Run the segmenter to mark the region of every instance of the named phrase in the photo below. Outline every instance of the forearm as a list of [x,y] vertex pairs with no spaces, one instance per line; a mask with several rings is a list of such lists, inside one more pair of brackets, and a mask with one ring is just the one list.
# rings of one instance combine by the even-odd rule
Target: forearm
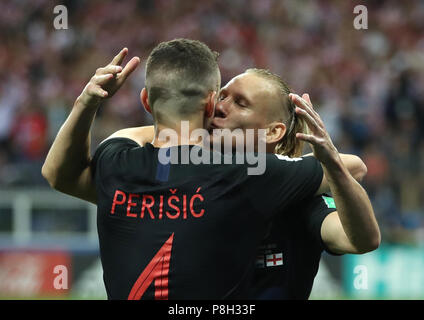
[[355,247],[358,252],[367,252],[373,250],[378,247],[381,239],[380,232],[369,197],[363,188],[352,176],[348,171],[339,158],[328,164],[323,165],[324,173],[327,179],[333,197],[335,201],[339,217],[344,231],[351,244]]
[[128,49],[124,48],[112,60],[109,64],[102,68],[98,68],[76,101],[70,114],[60,130],[48,154],[42,169],[42,174],[53,188],[65,193],[91,202],[96,203],[96,192],[91,173],[90,166],[90,129],[99,106],[102,100],[113,96],[116,91],[120,88],[130,74],[136,69],[140,62],[139,57],[134,57],[122,68],[120,65],[128,53]]
[[[324,223],[329,219],[325,218],[321,231],[322,238],[326,244],[334,244],[342,250],[339,251],[354,251],[358,253],[371,251],[378,247],[380,242],[380,231],[369,199],[365,191],[362,187],[352,176],[343,164],[342,160],[329,135],[321,118],[314,110],[308,94],[304,94],[302,98],[295,94],[288,95],[296,105],[295,111],[297,115],[303,118],[308,125],[309,133],[297,133],[296,137],[301,140],[306,141],[310,143],[315,157],[320,161],[324,171],[324,178],[318,190],[318,194],[326,191],[328,186],[335,200],[339,217],[341,224],[340,229],[337,223],[337,219],[332,219],[333,223]],[[346,246],[339,246],[340,240],[344,242],[348,241]],[[352,244],[353,248],[349,248],[349,244]]]
[[90,129],[96,113],[98,105],[87,107],[77,98],[70,114],[58,133],[49,151],[42,169],[42,173],[52,187],[66,193],[72,189],[78,182],[83,172],[89,168],[90,162]]

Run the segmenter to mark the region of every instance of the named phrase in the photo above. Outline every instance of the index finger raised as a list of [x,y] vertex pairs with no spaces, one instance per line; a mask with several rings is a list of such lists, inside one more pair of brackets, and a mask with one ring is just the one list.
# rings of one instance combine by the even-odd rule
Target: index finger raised
[[117,66],[121,64],[128,52],[128,48],[123,48],[112,60],[110,63],[110,65],[117,65]]

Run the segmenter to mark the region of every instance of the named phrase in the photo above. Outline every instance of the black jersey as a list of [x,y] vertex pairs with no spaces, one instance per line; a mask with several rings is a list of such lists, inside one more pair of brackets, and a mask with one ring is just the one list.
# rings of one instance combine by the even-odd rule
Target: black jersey
[[322,252],[326,251],[332,254],[326,247],[321,237],[321,226],[326,216],[330,213],[336,211],[334,199],[327,195],[309,197],[303,201],[301,205],[293,205],[290,209],[295,214],[277,216],[271,226],[269,232],[263,241],[258,252],[254,277],[252,298],[271,300],[277,299],[304,300],[309,298],[312,288],[314,279],[317,273]]
[[[98,214],[97,219],[100,253],[104,274],[104,282],[109,299],[229,299],[248,298],[253,273],[256,251],[264,236],[271,217],[277,214],[283,215],[293,213],[284,209],[291,204],[315,193],[321,182],[323,173],[320,163],[313,158],[291,160],[270,154],[266,155],[266,172],[259,176],[247,175],[247,164],[202,164],[196,165],[189,160],[188,164],[162,164],[159,160],[159,149],[149,144],[142,147],[132,140],[124,138],[113,138],[102,143],[96,151],[92,162],[97,195]],[[183,151],[208,152],[197,146],[178,146],[167,150],[176,151],[183,157]],[[216,154],[210,153],[212,159],[216,162]]]

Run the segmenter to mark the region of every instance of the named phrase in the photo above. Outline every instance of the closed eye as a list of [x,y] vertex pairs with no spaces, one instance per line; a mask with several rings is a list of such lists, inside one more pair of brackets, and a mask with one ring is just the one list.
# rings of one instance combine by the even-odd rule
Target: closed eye
[[235,103],[240,106],[246,108],[247,107],[245,103],[240,101],[241,100],[236,100]]

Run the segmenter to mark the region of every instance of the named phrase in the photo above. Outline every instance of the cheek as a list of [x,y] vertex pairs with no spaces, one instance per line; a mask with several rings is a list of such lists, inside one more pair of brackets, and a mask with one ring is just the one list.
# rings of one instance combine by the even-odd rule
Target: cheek
[[264,122],[261,115],[256,114],[248,112],[248,113],[245,114],[240,116],[240,126],[243,128],[251,128],[255,129],[264,127]]

